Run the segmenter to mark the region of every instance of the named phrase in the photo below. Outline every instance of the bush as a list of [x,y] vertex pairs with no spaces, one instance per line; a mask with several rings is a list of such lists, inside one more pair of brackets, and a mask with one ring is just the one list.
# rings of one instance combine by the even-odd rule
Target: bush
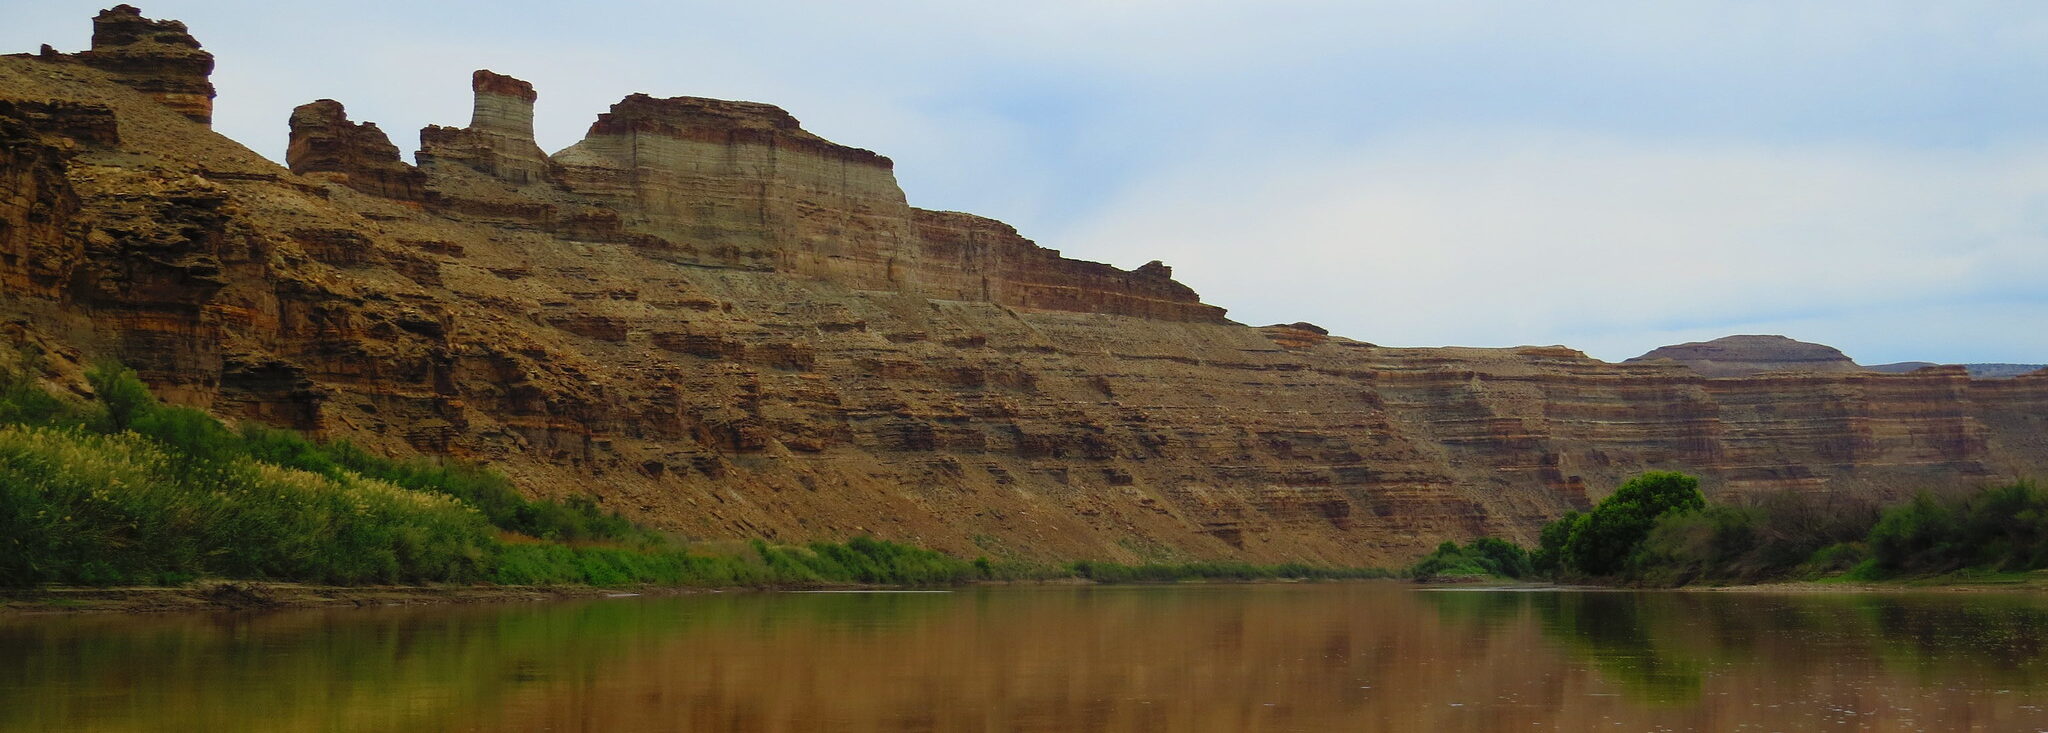
[[1462,548],[1454,541],[1442,542],[1435,551],[1408,568],[1405,574],[1417,580],[1428,580],[1447,577],[1487,577],[1519,579],[1530,575],[1533,571],[1529,553],[1521,547],[1496,538],[1483,537]]
[[1886,511],[1870,532],[1868,542],[1874,572],[1879,575],[1950,572],[1967,568],[2012,571],[2048,568],[2048,494],[2027,481],[1984,489],[1974,494],[1944,498],[1922,491],[1907,503]]
[[1706,505],[1695,478],[1674,472],[1649,472],[1630,479],[1575,524],[1561,554],[1565,570],[1592,576],[1610,576],[1618,574],[1629,566],[1659,517],[1671,512],[1698,510]]

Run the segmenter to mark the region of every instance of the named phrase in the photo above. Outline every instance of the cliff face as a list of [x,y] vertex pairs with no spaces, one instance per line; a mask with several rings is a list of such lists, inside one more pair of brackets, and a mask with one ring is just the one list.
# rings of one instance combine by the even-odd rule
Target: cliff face
[[1527,539],[1542,522],[1646,468],[1699,472],[1713,493],[1789,488],[1889,492],[2048,469],[2048,374],[1982,382],[1956,369],[1707,377],[1674,362],[1606,364],[1567,349],[1390,349],[1330,336],[1307,324],[1254,329],[1226,321],[1157,262],[1131,271],[1061,257],[989,219],[908,207],[885,157],[820,140],[773,106],[690,98],[629,97],[597,120],[584,142],[550,157],[531,143],[531,87],[488,71],[475,75],[476,114],[467,128],[428,128],[417,169],[400,160],[380,131],[347,120],[338,103],[318,102],[293,112],[290,171],[210,131],[175,104],[75,56],[0,57],[0,278],[11,339],[45,352],[59,378],[99,355],[121,357],[173,401],[362,442],[380,451],[446,453],[493,462],[534,494],[596,493],[606,505],[695,536],[806,539],[870,533],[972,555],[1124,559],[1215,557],[1350,563],[1399,562],[1443,539],[1489,533]]

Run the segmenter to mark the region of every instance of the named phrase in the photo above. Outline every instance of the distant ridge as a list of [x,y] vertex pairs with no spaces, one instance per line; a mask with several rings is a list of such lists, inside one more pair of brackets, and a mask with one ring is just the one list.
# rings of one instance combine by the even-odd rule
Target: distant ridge
[[[1660,347],[1625,362],[1645,362],[1668,359],[1709,377],[1737,377],[1772,371],[1813,372],[1873,372],[1899,374],[1942,365],[1933,362],[1917,361],[1875,365],[1860,365],[1838,349],[1821,344],[1801,341],[1780,335],[1734,335],[1703,342],[1691,342]],[[1962,365],[1972,378],[1987,379],[2011,378],[2043,370],[2048,364],[1979,363]]]
[[1667,359],[1680,363],[1707,377],[1736,377],[1771,371],[1849,372],[1865,370],[1846,355],[1833,347],[1795,340],[1781,335],[1735,335],[1704,342],[1692,342],[1661,347],[1625,362],[1643,362]]
[[[1999,379],[2017,377],[2044,369],[2048,369],[2048,365],[2039,364],[1987,363],[1960,364],[1966,369],[1971,377],[1983,379]],[[1931,362],[1915,361],[1865,366],[1868,370],[1886,373],[1907,373],[1923,368],[1941,365]]]

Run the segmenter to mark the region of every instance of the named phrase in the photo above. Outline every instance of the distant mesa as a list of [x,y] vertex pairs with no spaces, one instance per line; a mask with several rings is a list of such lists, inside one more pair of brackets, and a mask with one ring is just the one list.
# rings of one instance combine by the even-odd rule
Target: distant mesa
[[1288,324],[1275,324],[1264,327],[1267,328],[1281,328],[1292,329],[1311,332],[1320,335],[1328,336],[1330,332],[1325,328],[1309,322],[1302,321]]
[[1932,367],[1963,366],[1973,378],[2010,378],[2032,373],[2048,367],[2035,364],[1980,364],[1946,365],[1921,361],[1867,366],[1858,364],[1840,350],[1821,344],[1800,341],[1780,335],[1735,335],[1703,342],[1692,342],[1661,347],[1625,362],[1634,363],[1668,359],[1686,366],[1706,377],[1740,377],[1766,372],[1871,372],[1901,374]]
[[1852,372],[1865,370],[1841,351],[1825,345],[1800,341],[1780,335],[1735,335],[1704,342],[1692,342],[1661,347],[1626,361],[1630,363],[1668,359],[1684,365],[1707,377],[1728,377],[1745,376],[1769,371]]

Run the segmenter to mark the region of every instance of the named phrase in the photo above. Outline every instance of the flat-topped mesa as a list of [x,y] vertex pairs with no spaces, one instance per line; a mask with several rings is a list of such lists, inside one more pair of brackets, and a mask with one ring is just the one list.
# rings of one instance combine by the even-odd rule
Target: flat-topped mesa
[[95,17],[91,50],[75,55],[83,63],[106,72],[120,83],[146,93],[197,122],[210,125],[215,91],[209,79],[215,61],[189,33],[183,22],[172,20],[153,20],[142,16],[140,10],[123,3],[102,11]]
[[533,138],[533,104],[537,96],[530,83],[486,70],[476,70],[471,78],[474,97],[472,121],[466,129],[432,125],[421,130],[421,147],[416,156],[422,168],[430,172],[441,162],[455,163],[516,186],[545,183],[556,179],[555,166]]
[[350,123],[342,104],[329,98],[296,107],[290,118],[290,134],[287,155],[288,166],[294,173],[338,183],[367,194],[406,201],[420,201],[424,194],[426,174],[402,161],[398,149],[373,122]]
[[888,159],[869,151],[836,144],[803,130],[794,117],[772,105],[688,97],[660,99],[634,93],[599,116],[583,140],[553,156],[563,168],[564,185],[572,191],[610,199],[632,228],[704,253],[726,252],[772,263],[777,270],[808,275],[862,289],[916,291],[911,212]]
[[1669,359],[1684,365],[1706,377],[1728,377],[1745,376],[1771,371],[1816,372],[1860,372],[1866,370],[1840,351],[1825,345],[1799,341],[1779,335],[1734,335],[1703,342],[1694,342],[1660,347],[1625,362],[1640,362]]
[[1223,322],[1226,309],[1201,303],[1197,292],[1173,279],[1171,268],[1156,260],[1129,272],[1106,264],[1065,258],[1060,252],[1037,245],[1003,222],[966,213],[914,210],[926,296],[992,302],[1019,308],[1120,314],[1175,321]]
[[797,119],[775,105],[694,97],[657,98],[634,93],[599,116],[583,141],[556,154],[566,189],[611,200],[629,226],[700,252],[757,252],[779,270],[814,276],[858,289],[891,290],[945,299],[992,302],[1019,308],[1128,315],[1178,321],[1222,322],[1224,309],[1201,304],[1195,292],[1172,279],[1170,269],[1157,262],[1130,272],[1103,264],[1062,258],[1058,251],[1039,247],[1002,222],[966,214],[918,210],[908,206],[889,159],[868,150],[837,144],[802,129]]
[[763,103],[691,97],[657,98],[635,92],[598,117],[587,136],[622,135],[637,132],[653,133],[672,138],[725,144],[754,143],[892,171],[893,161],[870,150],[837,144],[805,130],[793,115],[779,107]]

